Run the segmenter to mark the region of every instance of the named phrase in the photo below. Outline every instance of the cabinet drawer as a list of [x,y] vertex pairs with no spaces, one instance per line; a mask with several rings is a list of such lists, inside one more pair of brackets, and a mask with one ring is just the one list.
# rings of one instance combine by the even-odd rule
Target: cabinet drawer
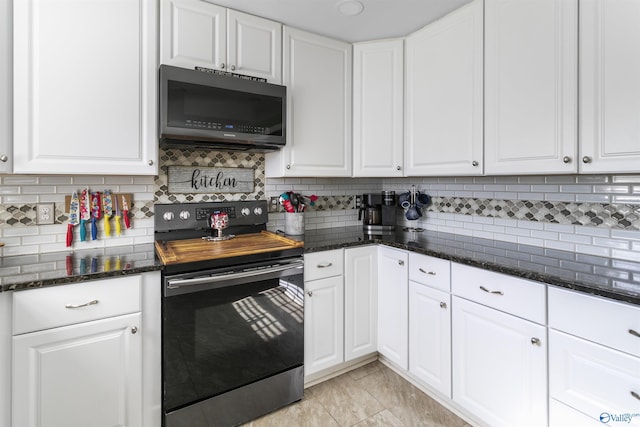
[[[635,413],[640,403],[636,396],[640,394],[640,357],[636,357],[557,331],[549,330],[549,393],[551,397],[597,420],[603,412],[614,414]],[[640,418],[633,418],[631,425],[640,424]]]
[[126,277],[102,280],[16,292],[13,296],[13,331],[14,335],[95,320],[141,311],[141,275]]
[[451,287],[450,261],[415,253],[409,253],[409,280],[449,292]]
[[456,263],[452,263],[452,292],[456,295],[541,324],[546,324],[546,284],[535,282]]
[[304,280],[307,281],[335,276],[343,274],[343,252],[342,248],[337,250],[333,250],[307,254],[304,255]]
[[549,287],[549,327],[556,329],[635,355],[640,355],[640,307],[554,287]]

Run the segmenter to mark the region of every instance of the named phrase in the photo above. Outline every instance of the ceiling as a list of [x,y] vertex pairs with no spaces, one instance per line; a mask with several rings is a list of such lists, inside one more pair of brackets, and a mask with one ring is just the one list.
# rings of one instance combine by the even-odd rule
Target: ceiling
[[345,16],[339,12],[338,6],[346,0],[206,0],[213,3],[280,22],[286,25],[349,42],[353,42],[405,36],[467,3],[472,0],[358,0],[364,6],[364,10],[356,16]]

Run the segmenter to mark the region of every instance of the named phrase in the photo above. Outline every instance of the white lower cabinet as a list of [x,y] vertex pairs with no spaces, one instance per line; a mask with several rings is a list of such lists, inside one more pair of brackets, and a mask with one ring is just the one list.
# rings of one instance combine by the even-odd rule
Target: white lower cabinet
[[334,250],[308,254],[304,255],[305,271],[305,298],[304,321],[304,365],[306,377],[337,365],[344,361],[344,306],[343,257],[343,250]]
[[12,368],[11,363],[11,345],[12,341],[11,322],[12,315],[11,292],[0,292],[0,358],[3,362],[0,366],[0,426],[11,426],[11,372]]
[[13,317],[12,360],[12,425],[18,427],[99,426],[159,426],[161,409],[160,360],[160,272],[153,272],[140,275],[94,281],[11,293]]
[[453,400],[475,416],[492,426],[527,426],[538,427],[547,425],[547,344],[545,327],[503,312],[454,296],[453,301],[452,345],[453,361]]
[[378,247],[374,245],[345,249],[345,267],[344,278],[345,286],[344,290],[345,294],[344,300],[345,362],[377,352],[377,327],[378,309],[377,286],[378,281],[377,258]]
[[450,294],[437,290],[416,282],[410,281],[409,286],[409,371],[419,379],[447,397],[451,398],[451,298]]
[[581,421],[587,419],[593,423],[613,425],[640,425],[640,415],[624,419],[625,414],[640,414],[640,322],[640,307],[559,288],[549,287],[549,392],[551,401],[569,408],[562,411],[550,411],[550,425],[563,427],[569,419],[573,425],[590,425]]
[[142,380],[141,335],[136,332],[140,325],[141,313],[110,318],[16,336],[13,341],[14,378],[13,387],[13,426],[105,426],[142,426],[141,399]]
[[401,369],[408,370],[408,252],[380,246],[378,252],[378,352]]

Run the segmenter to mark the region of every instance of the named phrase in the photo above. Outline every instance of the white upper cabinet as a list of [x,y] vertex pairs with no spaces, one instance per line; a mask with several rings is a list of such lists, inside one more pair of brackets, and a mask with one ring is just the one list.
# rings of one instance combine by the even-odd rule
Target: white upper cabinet
[[132,1],[95,0],[90,2],[71,2],[64,0],[14,1],[14,130],[14,171],[19,173],[156,175],[157,168],[157,3],[144,0]]
[[226,8],[197,0],[161,0],[161,34],[160,39],[161,63],[186,68],[193,68],[197,66],[213,69],[226,69],[227,65],[226,57],[227,31]]
[[293,28],[284,27],[283,82],[287,87],[287,138],[285,147],[279,151],[266,154],[266,177],[286,176],[315,177],[351,176],[352,167],[351,146],[351,110],[352,53],[350,44],[320,36]]
[[406,37],[406,101],[405,176],[438,175],[482,175],[483,107],[483,13],[482,0],[475,1],[451,13],[438,21]]
[[12,86],[12,0],[0,0],[0,94],[4,94],[0,97],[0,173],[10,173],[12,169],[13,116],[12,111],[13,107]]
[[281,84],[282,27],[279,23],[198,0],[162,0],[161,5],[161,63],[186,68],[200,67],[221,70],[263,78],[272,83]]
[[577,49],[578,23],[577,0],[485,0],[485,174],[500,174],[572,173],[577,171]]
[[360,43],[354,45],[353,94],[353,177],[394,177],[403,175],[403,134],[404,44],[402,39]]
[[231,71],[252,76],[265,78],[269,82],[281,85],[282,79],[282,24],[229,9],[227,13],[227,26],[228,30],[227,47],[227,60]]
[[580,171],[585,173],[596,172],[639,172],[640,166],[640,2],[633,0],[580,0]]

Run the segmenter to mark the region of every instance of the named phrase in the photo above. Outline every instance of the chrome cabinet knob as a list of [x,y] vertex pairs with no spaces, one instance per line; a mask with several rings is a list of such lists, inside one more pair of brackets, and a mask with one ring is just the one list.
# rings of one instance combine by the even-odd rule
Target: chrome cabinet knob
[[396,168],[396,170],[400,171],[401,170],[401,166],[398,165]]
[[314,296],[313,295],[313,292],[311,291],[307,291],[307,295],[310,297]]
[[134,325],[131,329],[131,333],[134,334],[136,334],[138,332],[138,328],[135,326]]
[[404,265],[404,261],[402,260],[398,260],[398,265],[402,266]]
[[287,170],[291,169],[291,165],[287,164],[289,165],[286,165],[286,169],[289,169]]
[[567,164],[571,162],[571,157],[567,156],[564,156],[562,160],[563,160],[563,163]]
[[445,302],[440,302],[440,307],[444,309],[446,309],[447,305]]
[[221,63],[220,66],[221,69],[224,69],[226,67],[225,63]]
[[584,156],[582,159],[583,163],[587,164],[591,162],[591,158],[588,156]]
[[8,160],[8,156],[4,154],[2,155],[0,155],[0,162],[6,163]]
[[236,68],[236,66],[235,65],[231,65],[231,69],[233,72]]
[[148,163],[149,166],[151,166],[155,163],[154,162],[153,160],[149,160]]
[[476,161],[472,161],[472,166],[474,167],[476,167],[480,164]]
[[531,339],[531,344],[538,346],[542,345],[541,344],[541,343],[540,339],[534,337],[532,338]]

